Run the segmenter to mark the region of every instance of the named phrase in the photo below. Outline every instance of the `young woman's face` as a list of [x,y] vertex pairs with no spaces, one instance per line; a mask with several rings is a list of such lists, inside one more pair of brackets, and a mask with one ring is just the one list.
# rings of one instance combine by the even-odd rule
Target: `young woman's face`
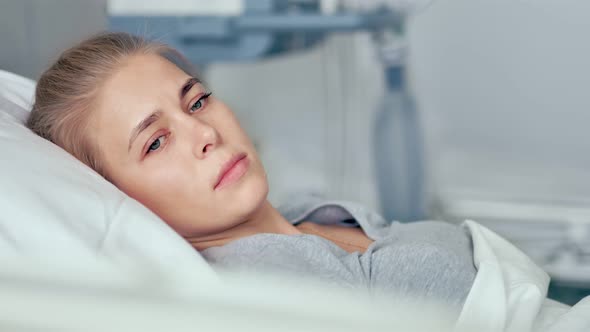
[[132,57],[107,80],[100,90],[97,108],[92,116],[89,133],[91,138],[98,144],[106,174],[117,187],[149,208],[158,215],[180,234],[186,237],[204,236],[217,233],[242,223],[267,199],[268,187],[265,172],[252,144],[230,109],[206,90],[204,86],[170,62],[156,55],[140,55]]

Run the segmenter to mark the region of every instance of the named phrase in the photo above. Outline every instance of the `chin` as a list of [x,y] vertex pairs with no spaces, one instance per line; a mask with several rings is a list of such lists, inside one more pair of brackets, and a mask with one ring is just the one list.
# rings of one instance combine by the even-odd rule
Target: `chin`
[[241,216],[241,219],[246,219],[257,211],[266,201],[269,189],[267,180],[265,176],[257,176],[242,184],[244,185],[236,192],[235,199],[236,212]]

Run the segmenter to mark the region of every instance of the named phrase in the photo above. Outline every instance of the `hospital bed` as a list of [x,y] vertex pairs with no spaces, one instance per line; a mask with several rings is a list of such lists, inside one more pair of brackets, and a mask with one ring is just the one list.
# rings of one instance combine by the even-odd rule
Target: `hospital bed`
[[[33,82],[3,71],[0,76],[0,142],[3,158],[0,186],[4,198],[0,203],[3,268],[0,272],[1,286],[3,290],[3,327],[15,331],[37,329],[44,327],[84,329],[91,325],[95,330],[113,329],[109,323],[119,324],[121,330],[136,328],[159,330],[171,326],[179,330],[188,330],[200,324],[203,329],[218,330],[266,328],[270,330],[390,330],[407,325],[410,330],[446,330],[450,325],[442,310],[415,318],[416,310],[404,305],[364,298],[314,284],[302,285],[303,281],[267,280],[260,276],[222,276],[213,272],[192,248],[153,214],[58,148],[33,135],[22,124],[30,107]],[[589,312],[587,300],[570,310],[554,304],[542,306],[543,321],[551,321],[557,316],[568,318],[571,325],[563,320],[554,325],[558,327],[582,327]],[[495,320],[484,330],[500,331]],[[360,308],[352,316],[344,309],[352,306]],[[289,311],[294,307],[309,308],[305,313]],[[497,308],[495,317],[502,317],[502,310]],[[285,294],[290,288],[298,291]],[[22,263],[22,257],[31,259]]]

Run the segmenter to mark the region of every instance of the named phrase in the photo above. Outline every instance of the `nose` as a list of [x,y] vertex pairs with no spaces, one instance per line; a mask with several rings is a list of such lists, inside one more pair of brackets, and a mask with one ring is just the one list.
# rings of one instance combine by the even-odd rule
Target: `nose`
[[194,116],[189,119],[184,120],[191,124],[187,128],[190,132],[188,136],[191,137],[193,154],[199,159],[205,159],[213,150],[217,148],[221,141],[218,131],[210,124]]

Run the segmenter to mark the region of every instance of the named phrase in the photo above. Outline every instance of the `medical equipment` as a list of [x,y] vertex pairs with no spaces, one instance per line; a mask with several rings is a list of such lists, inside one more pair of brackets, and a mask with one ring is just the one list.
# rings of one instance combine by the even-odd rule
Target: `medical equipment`
[[225,1],[225,12],[212,8],[206,8],[190,2],[173,12],[158,5],[131,6],[128,1],[110,0],[109,5],[109,24],[111,30],[138,33],[156,38],[178,49],[191,61],[202,66],[210,63],[224,61],[248,61],[310,48],[322,41],[328,34],[337,32],[370,31],[374,36],[385,75],[387,88],[379,111],[374,120],[373,141],[378,199],[384,216],[389,220],[411,221],[425,218],[426,200],[424,181],[423,150],[418,118],[410,96],[407,91],[404,73],[405,57],[402,36],[404,21],[404,13],[380,5],[396,5],[408,12],[410,4],[417,3],[423,6],[431,1],[345,1],[344,6],[356,10],[335,10],[334,2],[314,0],[263,0]]

